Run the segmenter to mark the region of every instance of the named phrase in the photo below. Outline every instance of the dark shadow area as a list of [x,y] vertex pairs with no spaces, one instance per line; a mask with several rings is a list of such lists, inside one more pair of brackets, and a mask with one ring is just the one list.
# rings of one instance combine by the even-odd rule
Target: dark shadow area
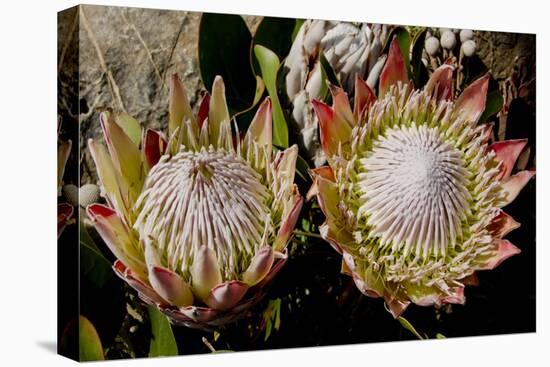
[[48,352],[53,354],[57,354],[57,343],[54,341],[36,341],[36,345]]

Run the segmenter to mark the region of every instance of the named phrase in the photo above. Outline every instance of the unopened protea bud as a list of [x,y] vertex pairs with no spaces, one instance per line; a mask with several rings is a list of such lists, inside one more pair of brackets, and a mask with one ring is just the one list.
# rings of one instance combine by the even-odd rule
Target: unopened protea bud
[[332,87],[333,107],[316,100],[314,105],[320,120],[322,143],[330,165],[312,170],[315,182],[309,194],[315,194],[327,219],[320,233],[343,257],[342,271],[352,276],[358,288],[367,296],[384,298],[392,314],[397,318],[411,302],[422,306],[464,302],[464,286],[471,282],[477,271],[492,269],[520,250],[503,237],[519,225],[501,209],[513,201],[534,173],[529,170],[511,174],[517,158],[526,144],[525,140],[502,141],[489,145],[491,125],[476,125],[484,109],[489,79],[487,75],[475,81],[453,101],[453,66],[445,64],[435,70],[423,90],[413,90],[399,46],[395,40],[391,44],[388,59],[380,78],[378,99],[366,84],[359,79],[353,111],[344,91]]
[[169,140],[154,130],[147,130],[140,134],[139,125],[130,119],[104,114],[100,117],[109,151],[91,140],[89,145],[109,205],[92,204],[86,209],[96,228],[118,260],[114,266],[116,273],[138,291],[142,299],[159,307],[174,323],[207,329],[232,321],[263,297],[265,289],[286,260],[286,248],[302,205],[302,199],[293,183],[297,150],[296,145],[274,155],[272,145],[272,121],[271,102],[267,98],[260,106],[243,140],[232,132],[223,81],[217,77],[212,88],[212,96],[204,97],[198,116],[193,116],[180,80],[174,75],[170,84]]
[[334,22],[318,20],[307,20],[301,27],[294,41],[285,63],[289,71],[286,77],[286,91],[293,104],[292,116],[298,127],[302,144],[309,156],[316,166],[324,163],[325,159],[318,137],[318,122],[312,108],[311,101],[321,97],[323,78],[319,56],[322,52],[336,73],[342,85],[349,93],[353,95],[355,77],[368,78],[372,83],[376,83],[383,63],[379,58],[384,43],[387,37],[388,31],[387,26],[362,24],[358,25],[342,22]]

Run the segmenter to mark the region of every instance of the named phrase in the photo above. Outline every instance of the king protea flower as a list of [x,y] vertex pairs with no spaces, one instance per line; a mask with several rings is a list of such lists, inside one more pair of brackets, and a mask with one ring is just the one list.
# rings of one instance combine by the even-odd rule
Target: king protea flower
[[101,122],[108,150],[93,140],[88,142],[108,205],[95,204],[88,206],[87,211],[97,230],[118,260],[114,264],[114,271],[138,292],[142,300],[155,305],[175,323],[192,327],[211,328],[234,320],[262,297],[267,286],[287,259],[286,246],[290,238],[303,202],[294,181],[297,146],[273,154],[271,102],[268,98],[261,104],[244,138],[232,132],[223,82],[219,76],[214,80],[211,97],[207,94],[201,103],[198,115],[194,116],[179,78],[175,75],[170,82],[169,139],[159,132],[148,129],[141,134],[139,123],[127,115],[101,114]]
[[449,65],[439,67],[422,90],[413,90],[398,43],[394,40],[391,45],[387,61],[380,76],[378,99],[364,80],[356,79],[353,111],[344,90],[332,87],[332,107],[318,101],[313,103],[320,121],[321,141],[330,165],[312,170],[315,181],[311,194],[315,194],[326,219],[319,232],[343,257],[342,272],[352,276],[360,292],[372,297],[383,297],[394,318],[399,316],[411,302],[423,306],[464,302],[464,286],[477,280],[474,272],[492,269],[521,250],[502,237],[520,225],[501,209],[513,201],[535,172],[522,171],[512,175],[516,159],[526,144],[526,140],[500,141],[489,145],[492,125],[477,123],[485,107],[489,76],[485,76],[475,81],[454,101],[452,94],[453,67]]

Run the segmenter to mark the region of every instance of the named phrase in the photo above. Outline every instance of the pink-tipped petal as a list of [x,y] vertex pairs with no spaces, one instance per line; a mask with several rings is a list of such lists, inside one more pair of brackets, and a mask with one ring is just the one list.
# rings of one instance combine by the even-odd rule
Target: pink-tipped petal
[[276,173],[280,180],[284,180],[290,186],[294,181],[295,174],[296,168],[296,163],[298,155],[298,148],[296,144],[295,144],[281,152],[278,152],[276,157],[274,161],[275,165]]
[[331,218],[327,217],[327,219],[319,228],[320,235],[338,252],[341,253],[343,249],[349,248],[348,246],[356,244],[353,235],[349,231],[342,227],[342,224],[338,223],[338,217],[333,217]]
[[345,123],[351,127],[355,125],[353,114],[349,101],[347,93],[341,88],[331,84],[329,86],[332,97],[333,104],[332,107],[334,114],[334,119],[337,120],[338,125]]
[[144,254],[145,262],[149,270],[150,270],[155,267],[158,267],[162,265],[160,255],[157,249],[154,245],[152,240],[150,239],[143,242],[144,249]]
[[169,303],[178,307],[183,307],[191,305],[193,302],[193,296],[190,288],[186,282],[179,275],[172,271],[163,267],[153,266],[149,272],[149,280],[154,290],[164,299]]
[[242,274],[242,281],[249,285],[249,286],[253,286],[262,281],[269,272],[274,262],[274,254],[273,250],[270,246],[266,246],[258,250],[258,251],[252,259],[250,264],[246,271]]
[[167,302],[154,291],[151,287],[146,284],[135,275],[132,270],[119,260],[116,260],[113,267],[115,274],[128,283],[128,284],[142,295],[143,295],[149,300],[157,304],[164,304]]
[[441,303],[444,304],[458,304],[462,305],[465,303],[464,288],[465,287],[456,287],[451,290],[451,294],[443,297],[441,299]]
[[440,295],[436,292],[432,292],[434,293],[429,293],[421,295],[417,297],[411,296],[410,297],[414,304],[425,307],[432,306],[440,303]]
[[522,251],[515,246],[509,241],[504,239],[500,239],[496,241],[496,250],[494,255],[488,259],[488,261],[480,268],[483,270],[492,270],[499,265],[505,260],[514,255],[518,254]]
[[516,139],[514,140],[508,140],[496,142],[489,146],[489,149],[495,152],[498,159],[503,162],[501,174],[499,178],[508,178],[511,174],[517,160],[520,154],[523,150],[527,143],[527,139]]
[[88,147],[94,161],[99,179],[108,199],[119,212],[125,213],[126,203],[125,197],[123,197],[121,193],[127,191],[126,186],[119,177],[118,173],[115,169],[112,160],[104,146],[96,143],[93,139],[89,139],[88,143]]
[[218,138],[220,134],[220,126],[223,124],[230,124],[230,117],[226,101],[225,92],[225,86],[223,80],[220,76],[216,76],[212,88],[212,94],[210,98],[208,120],[210,142],[217,144]]
[[421,306],[431,306],[436,304],[440,304],[442,296],[440,290],[433,286],[428,286],[420,284],[410,281],[403,282],[403,287],[406,293],[408,299],[409,299],[415,304]]
[[399,81],[405,84],[409,82],[408,75],[403,56],[398,43],[397,38],[394,38],[391,43],[389,50],[388,57],[380,76],[378,96],[380,100],[389,90],[392,85],[396,85]]
[[393,317],[397,319],[406,309],[409,306],[410,302],[408,301],[402,301],[395,298],[388,298],[390,299],[386,299],[386,304],[388,307],[389,311],[392,315]]
[[383,297],[385,291],[384,286],[379,275],[372,271],[372,267],[367,269],[366,268],[362,277],[358,274],[357,269],[352,273],[352,276],[356,285],[357,285],[359,290],[364,294],[372,298],[376,298]]
[[258,109],[250,125],[246,135],[245,140],[249,137],[251,139],[256,141],[259,145],[266,146],[268,151],[271,152],[272,140],[272,108],[271,101],[268,96],[261,104]]
[[282,252],[274,252],[274,262],[268,274],[264,278],[261,282],[256,285],[256,288],[261,288],[267,285],[271,282],[281,269],[286,262],[288,258],[288,250],[286,249]]
[[463,284],[465,286],[478,286],[479,284],[479,279],[476,273],[472,273],[472,274],[466,277],[459,280],[459,282]]
[[376,101],[376,95],[364,80],[363,80],[358,76],[356,76],[355,83],[355,89],[354,104],[353,115],[355,123],[358,123],[366,118],[365,113],[369,106]]
[[64,203],[62,203],[58,205],[57,212],[57,228],[58,238],[68,223],[70,218],[72,217],[74,209],[73,208],[70,204]]
[[520,227],[520,223],[514,220],[511,216],[504,212],[505,211],[500,210],[499,214],[492,220],[490,224],[487,228],[492,235],[497,238],[502,238],[507,235],[511,231]]
[[312,184],[306,195],[306,200],[309,201],[313,197],[318,194],[318,188],[317,183],[316,176],[320,176],[332,182],[335,182],[334,172],[332,170],[329,166],[322,166],[317,168],[309,170],[309,173],[313,180]]
[[451,65],[443,64],[434,71],[427,83],[425,89],[429,94],[434,96],[438,100],[452,100],[452,96],[453,74],[454,67]]
[[58,205],[58,218],[63,217],[66,219],[73,215],[73,208],[70,204],[64,203],[62,203]]
[[112,114],[104,112],[100,116],[100,121],[111,158],[114,166],[118,172],[124,179],[133,195],[136,199],[140,191],[143,178],[142,171],[141,153],[138,148],[119,125],[113,119]]
[[320,132],[320,138],[321,144],[326,155],[330,158],[337,152],[340,144],[345,145],[349,143],[352,129],[350,125],[346,122],[344,120],[335,118],[335,114],[332,108],[321,101],[313,100],[312,104],[319,120]]
[[330,181],[335,182],[335,178],[334,173],[331,167],[329,166],[323,166],[309,170],[310,174],[313,178],[318,175]]
[[180,79],[177,74],[173,74],[170,79],[169,90],[169,131],[170,135],[178,128],[182,126],[183,119],[188,119],[194,123],[194,119],[191,107],[184,87]]
[[203,245],[199,249],[195,255],[193,261],[193,263],[190,270],[192,282],[191,286],[194,294],[203,301],[206,302],[210,292],[213,288],[222,282],[222,277],[219,265],[215,251],[207,246]]
[[291,236],[294,229],[300,213],[303,203],[303,198],[298,194],[293,197],[293,204],[289,211],[285,214],[276,238],[275,240],[274,247],[275,251],[282,251],[286,246]]
[[249,286],[244,282],[232,280],[234,281],[228,281],[218,285],[213,288],[205,301],[208,306],[220,310],[227,310],[235,306],[244,296],[249,288]]
[[353,276],[353,272],[352,271],[345,260],[343,259],[342,259],[340,272],[343,274],[350,276]]
[[199,129],[202,128],[203,123],[208,117],[210,102],[210,94],[206,93],[203,97],[200,103],[198,112],[197,117],[197,122]]
[[486,75],[478,79],[468,86],[457,99],[455,105],[456,116],[462,118],[466,121],[475,124],[485,109],[486,99],[489,81],[489,76],[487,73]]
[[320,176],[317,176],[316,179],[318,191],[317,199],[322,211],[329,220],[335,219],[339,219],[341,216],[338,207],[340,200],[337,187],[335,183],[328,180]]
[[320,234],[338,253],[342,254],[343,250],[340,242],[334,239],[334,235],[333,235],[335,232],[333,228],[331,227],[335,226],[326,220],[319,228],[319,232]]
[[319,228],[319,232],[321,235],[337,252],[342,253],[342,248],[346,248],[346,247],[355,243],[353,236],[349,231],[342,227],[342,225],[337,223],[338,219],[336,218],[328,218]]
[[147,129],[143,140],[143,146],[144,164],[147,170],[150,170],[158,162],[160,158],[164,153],[167,147],[167,143],[160,133],[154,130]]
[[353,273],[354,272],[356,271],[356,266],[354,258],[351,254],[345,251],[343,251],[342,254],[342,260],[346,265],[346,269]]
[[87,207],[87,213],[95,228],[115,257],[119,259],[136,271],[141,272],[144,264],[139,260],[140,256],[133,246],[130,236],[128,228],[122,221],[114,210],[102,204],[92,204]]
[[482,127],[482,135],[481,135],[484,142],[488,142],[491,140],[493,132],[494,126],[495,124],[492,122],[488,123],[486,123],[481,125],[480,127]]
[[519,194],[523,188],[536,173],[533,171],[529,171],[525,170],[507,178],[502,184],[502,188],[504,192],[505,197],[504,202],[501,206],[503,207],[514,201]]

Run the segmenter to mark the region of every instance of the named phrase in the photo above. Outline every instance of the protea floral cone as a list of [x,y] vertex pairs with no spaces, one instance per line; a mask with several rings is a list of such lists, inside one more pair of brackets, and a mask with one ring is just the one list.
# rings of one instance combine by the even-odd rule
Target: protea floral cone
[[533,175],[533,171],[512,172],[516,161],[527,140],[513,140],[490,143],[492,124],[477,124],[485,107],[489,76],[485,75],[472,83],[454,101],[452,91],[453,67],[445,64],[435,70],[423,90],[415,90],[408,78],[407,68],[397,42],[393,39],[389,52],[388,59],[381,73],[377,96],[363,80],[357,77],[353,110],[345,92],[337,87],[331,87],[333,104],[329,106],[319,101],[313,101],[320,123],[320,139],[330,165],[311,170],[315,181],[309,195],[315,195],[327,219],[321,228],[321,235],[343,256],[342,271],[352,276],[358,289],[367,296],[383,298],[392,314],[397,317],[412,303],[423,306],[465,302],[464,287],[477,281],[476,272],[493,269],[510,256],[518,254],[520,250],[503,237],[520,225],[502,209],[514,200]]
[[237,127],[232,131],[223,82],[219,76],[214,81],[211,94],[202,100],[197,117],[193,115],[184,89],[178,77],[173,75],[170,85],[169,125],[168,137],[160,132],[148,129],[142,132],[138,122],[126,114],[103,113],[100,119],[108,149],[92,140],[88,144],[96,165],[107,205],[95,204],[88,206],[87,211],[97,230],[118,260],[114,264],[114,271],[140,294],[147,303],[154,304],[175,323],[197,328],[210,329],[237,319],[252,305],[261,299],[268,285],[287,260],[286,246],[296,223],[303,201],[294,183],[297,146],[273,154],[271,102],[268,98],[261,104],[246,134],[241,140]]

